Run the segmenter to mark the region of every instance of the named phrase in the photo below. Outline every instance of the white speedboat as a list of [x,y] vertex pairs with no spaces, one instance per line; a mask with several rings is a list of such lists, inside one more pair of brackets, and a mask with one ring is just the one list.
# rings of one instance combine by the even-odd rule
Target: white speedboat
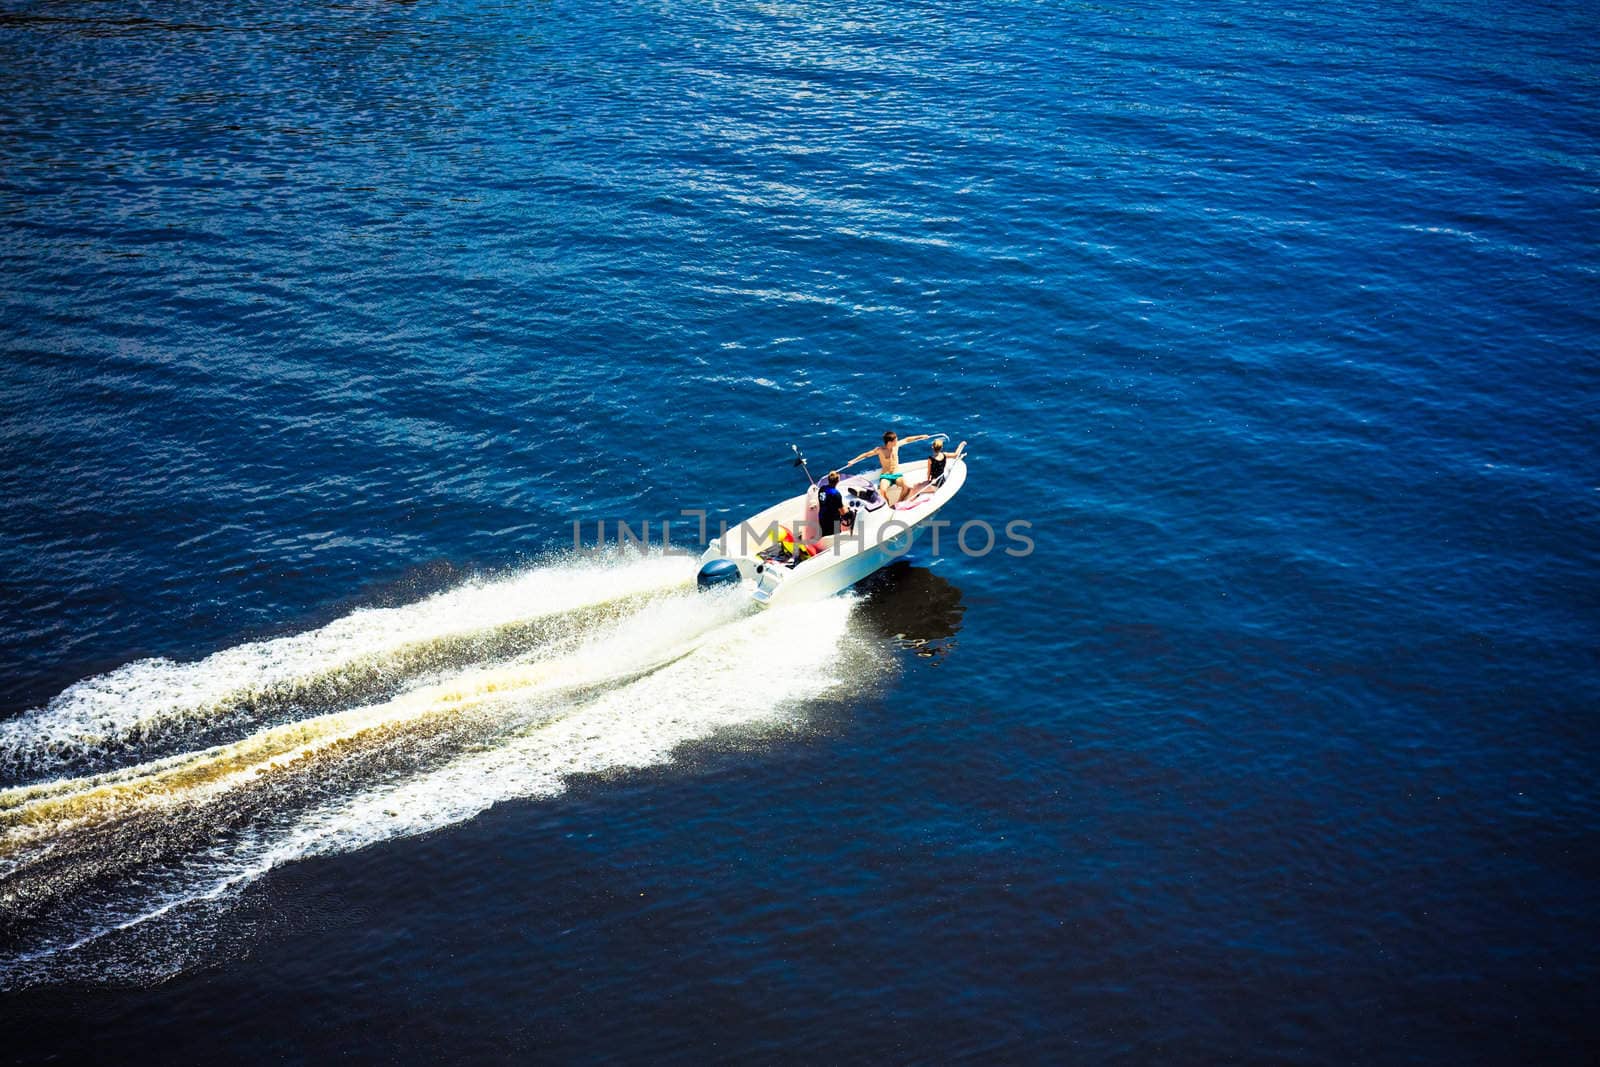
[[[931,490],[891,505],[877,494],[878,470],[840,480],[839,488],[854,516],[849,528],[828,536],[820,536],[817,486],[751,516],[712,541],[701,557],[698,584],[703,591],[741,584],[760,607],[829,596],[842,591],[904,555],[932,520],[963,486],[967,475],[966,458],[958,452],[947,454],[945,469]],[[900,463],[905,484],[915,487],[927,482],[928,460]],[[953,540],[955,530],[944,534]]]

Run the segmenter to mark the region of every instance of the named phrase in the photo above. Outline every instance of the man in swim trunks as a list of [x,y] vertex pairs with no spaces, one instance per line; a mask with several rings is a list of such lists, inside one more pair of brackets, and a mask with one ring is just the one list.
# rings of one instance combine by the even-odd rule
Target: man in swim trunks
[[[883,444],[877,448],[864,452],[844,465],[847,468],[864,459],[876,455],[880,463],[880,471],[877,481],[879,493],[887,503],[893,503],[889,496],[889,488],[903,482],[904,474],[898,470],[899,446],[903,444],[909,444],[928,439],[932,435],[918,435],[899,440],[894,430],[883,434]],[[905,495],[905,486],[901,485],[901,496]]]

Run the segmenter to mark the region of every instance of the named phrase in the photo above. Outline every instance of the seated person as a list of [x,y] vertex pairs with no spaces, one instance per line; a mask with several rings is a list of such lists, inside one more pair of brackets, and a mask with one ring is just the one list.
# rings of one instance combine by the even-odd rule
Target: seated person
[[823,484],[819,485],[818,506],[818,524],[821,536],[826,537],[831,535],[841,528],[841,519],[847,525],[850,514],[845,507],[844,497],[838,488],[840,477],[839,471],[830,471]]
[[[949,457],[944,453],[943,438],[937,438],[932,442],[927,472],[927,480],[919,484],[901,500],[901,504],[908,503],[919,496],[936,491],[944,476],[947,462]],[[964,440],[953,454],[957,460],[961,458],[966,443]]]

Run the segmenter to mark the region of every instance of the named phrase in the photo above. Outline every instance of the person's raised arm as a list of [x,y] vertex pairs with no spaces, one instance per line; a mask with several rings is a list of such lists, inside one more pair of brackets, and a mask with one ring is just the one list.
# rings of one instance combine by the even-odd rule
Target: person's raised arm
[[876,455],[876,450],[868,450],[842,465],[840,469],[846,469],[863,460],[871,456]]
[[916,435],[900,439],[898,443],[902,446],[929,439],[937,435],[923,434],[921,435]]

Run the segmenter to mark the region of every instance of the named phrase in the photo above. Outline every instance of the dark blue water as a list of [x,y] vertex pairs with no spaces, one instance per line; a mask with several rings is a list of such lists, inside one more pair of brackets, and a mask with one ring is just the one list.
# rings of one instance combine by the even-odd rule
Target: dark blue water
[[[0,783],[11,788],[119,771],[353,709],[396,707],[587,648],[615,672],[538,706],[425,717],[233,786],[155,794],[106,822],[77,809],[0,835],[0,1007],[7,1055],[228,1061],[413,1060],[1248,1062],[1582,1062],[1596,1005],[1600,514],[1600,17],[1586,4],[601,4],[0,2]],[[826,466],[871,446],[886,426],[970,440],[970,475],[950,517],[1035,523],[1031,557],[920,552],[853,598],[747,630],[655,581],[672,561],[573,561],[572,521],[669,519],[686,506],[733,518],[800,489],[788,441]],[[621,663],[653,640],[664,658]]]

